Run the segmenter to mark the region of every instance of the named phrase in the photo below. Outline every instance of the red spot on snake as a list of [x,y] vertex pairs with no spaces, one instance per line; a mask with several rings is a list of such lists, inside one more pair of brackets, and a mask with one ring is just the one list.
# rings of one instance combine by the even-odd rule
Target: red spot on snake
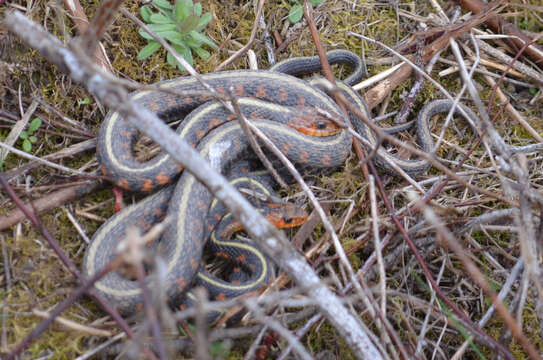
[[146,192],[147,192],[151,191],[154,187],[153,183],[151,179],[146,179],[144,183],[141,188],[141,191]]
[[236,95],[242,97],[247,96],[245,92],[244,86],[241,84],[236,84],[235,87],[235,91]]
[[171,181],[171,179],[167,176],[162,173],[159,173],[155,178],[158,184],[161,185],[165,185],[170,183]]
[[331,159],[330,155],[324,155],[321,160],[322,164],[324,164],[326,166],[330,166],[331,164]]
[[175,281],[177,284],[178,291],[181,292],[186,288],[187,284],[187,283],[184,277],[182,276],[175,280]]
[[216,256],[224,259],[229,259],[231,258],[229,254],[221,251],[215,253]]
[[306,102],[306,101],[305,97],[301,96],[299,97],[298,98],[298,105],[300,106],[304,106]]
[[221,120],[217,118],[214,118],[209,121],[208,126],[209,130],[214,129],[216,127],[221,125],[222,123],[222,121]]
[[122,189],[130,190],[130,186],[128,180],[124,179],[119,179],[117,183],[118,186],[124,188]]
[[191,104],[193,100],[192,99],[191,97],[185,97],[184,99],[184,103],[187,104]]
[[267,93],[266,88],[262,85],[258,85],[257,88],[257,92],[255,94],[256,97],[263,98],[267,97]]
[[227,298],[225,293],[219,293],[215,298],[215,300],[222,301],[222,300],[226,300],[226,298]]
[[304,151],[305,152],[303,152],[299,154],[299,158],[301,163],[307,163],[309,160],[309,153],[308,153]]
[[152,102],[149,104],[149,108],[154,112],[158,112],[161,108],[161,104],[157,102]]
[[171,107],[176,107],[177,105],[176,97],[172,96],[168,96],[166,99],[167,104]]
[[192,258],[190,258],[189,263],[190,261],[191,268],[194,272],[196,270],[199,264],[199,263],[196,259]]
[[235,258],[236,261],[240,263],[245,264],[247,261],[245,254],[241,254],[241,255]]
[[139,221],[138,221],[140,225],[141,229],[146,230],[148,230],[151,226],[150,224],[143,219],[139,219]]
[[279,101],[284,102],[288,99],[288,93],[285,89],[281,88],[279,91]]

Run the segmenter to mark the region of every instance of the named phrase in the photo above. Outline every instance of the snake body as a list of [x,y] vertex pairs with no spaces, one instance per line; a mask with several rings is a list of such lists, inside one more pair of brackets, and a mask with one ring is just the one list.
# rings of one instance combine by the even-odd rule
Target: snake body
[[[207,236],[219,220],[206,219],[209,209],[214,207],[212,194],[188,172],[182,172],[177,183],[160,190],[113,216],[95,234],[84,259],[83,273],[90,276],[106,265],[115,255],[116,242],[125,237],[128,226],[134,225],[144,232],[167,214],[174,219],[161,238],[159,249],[166,264],[166,297],[174,308],[183,303],[183,294],[191,284],[196,273],[197,281],[209,287],[215,286],[213,293],[216,298],[231,297],[266,284],[268,273],[267,264],[261,252],[252,245],[243,243],[229,244],[224,240],[215,240],[215,246],[238,246],[234,251],[244,251],[255,258],[256,270],[253,277],[245,278],[238,284],[217,281],[200,269],[200,261]],[[349,153],[352,139],[348,131],[342,130],[330,136],[318,137],[304,134],[293,128],[291,123],[302,123],[315,114],[312,110],[316,108],[333,115],[342,114],[341,110],[328,95],[311,84],[288,74],[300,75],[309,70],[315,70],[314,59],[304,58],[302,62],[289,60],[273,67],[271,71],[240,70],[202,75],[203,80],[213,88],[222,93],[229,91],[240,97],[239,102],[243,114],[252,120],[257,127],[274,141],[284,154],[295,163],[318,168],[341,166]],[[249,144],[239,125],[221,105],[205,96],[178,97],[162,92],[139,91],[131,97],[137,103],[154,111],[167,122],[185,117],[177,131],[180,136],[196,148],[199,153],[221,173],[228,173],[248,152]],[[160,154],[150,161],[142,163],[136,161],[132,152],[132,147],[137,135],[135,128],[117,113],[112,111],[105,119],[98,140],[98,154],[103,173],[116,184],[127,189],[148,192],[171,183],[183,169],[166,154]],[[96,289],[126,316],[142,307],[141,291],[137,282],[129,280],[116,273],[111,273],[96,283]],[[430,166],[422,159],[408,160],[399,159],[379,147],[376,161],[382,168],[390,168],[388,162],[393,162],[408,173],[420,173]],[[345,96],[369,118],[369,113],[363,100],[349,85],[360,77],[361,67],[357,62],[349,62],[356,72],[348,78],[349,84],[338,83]],[[205,89],[195,78],[181,78],[160,83],[157,86],[182,92],[200,92]],[[417,133],[423,149],[429,152],[433,143],[428,128],[428,118],[434,108],[429,108],[420,113],[417,122]],[[373,133],[353,114],[351,119],[357,131],[375,146],[378,142]],[[346,58],[345,52],[334,52],[337,59]]]
[[[212,194],[190,174],[183,171],[173,190],[169,188],[160,191],[125,209],[108,220],[95,234],[84,259],[83,270],[86,275],[90,276],[107,264],[115,255],[116,242],[125,237],[127,226],[134,225],[144,231],[167,213],[174,219],[160,240],[160,251],[166,264],[166,295],[170,304],[175,307],[182,303],[183,293],[191,284],[194,274],[198,271],[205,241],[205,219],[212,200]],[[255,125],[273,140],[291,161],[313,167],[334,167],[342,164],[350,151],[351,137],[345,130],[331,136],[317,137],[306,135],[284,124],[292,120],[301,120],[296,108],[309,109],[318,107],[330,113],[340,114],[340,110],[326,94],[301,80],[285,74],[259,71],[230,71],[222,73],[203,75],[204,80],[219,91],[225,91],[232,88],[237,95],[242,96],[239,102],[246,117],[261,117],[261,110],[268,115],[277,114],[272,120],[253,120]],[[217,103],[205,98],[177,98],[163,93],[150,93],[145,91],[134,94],[135,101],[155,111],[168,122],[198,107],[197,111],[191,113],[185,118],[179,131],[180,136],[196,146],[197,151],[221,173],[226,173],[248,151],[248,143],[238,123],[224,120],[225,109]],[[104,174],[112,178],[114,182],[126,188],[148,191],[173,180],[180,169],[167,155],[161,155],[146,163],[137,163],[131,153],[131,144],[137,133],[130,124],[116,113],[111,113],[105,121],[99,137],[98,152]],[[137,282],[129,280],[117,273],[110,273],[94,285],[96,289],[126,316],[142,307],[141,291]],[[202,87],[193,78],[183,78],[159,84],[163,86],[180,91],[202,91]],[[273,103],[263,105],[260,99],[272,99]],[[230,296],[232,289],[222,286],[223,292]],[[255,283],[259,286],[265,285],[262,278]],[[252,116],[252,111],[257,109],[258,113]]]

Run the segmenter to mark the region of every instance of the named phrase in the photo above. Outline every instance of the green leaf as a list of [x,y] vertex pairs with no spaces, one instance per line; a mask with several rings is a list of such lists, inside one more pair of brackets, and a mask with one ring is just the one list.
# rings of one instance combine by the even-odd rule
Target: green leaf
[[[162,32],[169,31],[175,31],[175,24],[148,24],[149,28],[158,35],[160,36],[161,31]],[[154,38],[144,30],[143,29],[139,29],[138,31],[139,35],[148,40],[154,40]]]
[[191,37],[195,40],[209,46],[213,49],[218,49],[218,46],[210,39],[205,35],[196,31],[191,31],[190,34]]
[[20,135],[18,136],[22,139],[27,139],[28,137],[29,136],[27,131],[21,131]]
[[303,9],[301,5],[297,4],[290,9],[288,17],[289,21],[294,24],[300,21],[303,15]]
[[27,152],[30,152],[32,148],[32,146],[31,142],[27,139],[26,138],[23,142],[23,150]]
[[184,19],[178,26],[177,28],[180,33],[185,34],[190,32],[196,29],[198,25],[200,20],[197,16],[193,15],[190,15]]
[[37,117],[33,119],[30,124],[28,130],[29,133],[33,133],[37,130],[38,130],[41,125],[42,125],[42,120],[39,118]]
[[137,56],[137,59],[140,60],[146,59],[159,49],[160,49],[161,46],[159,42],[154,41],[150,41],[145,47],[141,49]]
[[537,94],[538,90],[535,88],[529,88],[528,90],[531,95],[534,96]]
[[152,4],[158,8],[164,9],[165,10],[169,10],[173,9],[173,7],[171,3],[169,1],[165,0],[153,0],[152,3]]
[[144,6],[140,8],[140,14],[144,22],[148,23],[150,22],[150,18],[153,13],[149,7],[148,6]]
[[203,30],[211,20],[212,19],[212,15],[209,13],[205,13],[200,19],[197,27],[196,30],[199,31]]
[[190,15],[192,15],[193,11],[192,12],[193,7],[192,2],[191,0],[178,0],[176,1],[175,12],[175,17],[177,21],[177,23],[181,23]]
[[196,3],[195,5],[194,3],[193,11],[196,16],[200,17],[202,14],[202,7],[201,3]]
[[316,6],[324,2],[324,0],[309,0],[309,2],[310,2],[312,6]]
[[167,32],[163,32],[159,33],[160,36],[174,44],[180,44],[181,46],[185,46],[184,42],[185,38],[179,32],[173,31],[165,31]]
[[163,14],[159,13],[155,13],[150,16],[150,21],[155,24],[173,24],[173,22],[170,18]]
[[[187,62],[191,65],[193,65],[193,59],[192,54],[190,49],[186,47],[180,46],[173,44],[172,46]],[[186,71],[184,67],[176,61],[175,62],[175,63],[182,72]]]
[[203,44],[201,44],[203,43],[196,40],[191,37],[187,37],[184,42],[185,45],[193,49],[197,48],[201,48]]
[[208,58],[212,55],[206,50],[201,48],[201,47],[191,49],[202,59],[205,60],[210,59]]
[[150,30],[159,33],[159,32],[170,31],[175,31],[176,29],[176,25],[173,23],[167,23],[165,24],[149,24],[148,26]]
[[169,64],[174,67],[177,66],[177,63],[175,59],[171,53],[169,51],[167,54],[167,60],[168,64]]
[[32,135],[33,136],[31,136],[27,139],[32,143],[36,143],[37,141],[37,137]]

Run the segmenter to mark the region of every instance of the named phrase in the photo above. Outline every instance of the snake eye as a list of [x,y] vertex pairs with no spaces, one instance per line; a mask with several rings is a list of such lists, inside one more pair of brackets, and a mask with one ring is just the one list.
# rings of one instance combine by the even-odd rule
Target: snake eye
[[326,129],[326,123],[324,121],[321,121],[317,122],[317,127],[319,130],[323,130]]
[[285,217],[284,220],[285,223],[288,224],[292,223],[293,219],[289,217]]

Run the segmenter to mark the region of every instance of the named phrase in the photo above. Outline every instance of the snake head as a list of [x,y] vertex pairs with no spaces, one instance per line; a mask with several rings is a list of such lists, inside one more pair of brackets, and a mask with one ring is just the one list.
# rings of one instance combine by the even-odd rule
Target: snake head
[[293,111],[293,115],[287,124],[289,127],[293,128],[302,133],[311,136],[320,137],[331,136],[339,133],[342,129],[334,119],[338,117],[336,116],[322,113],[315,108],[305,107],[298,107]]
[[285,228],[291,228],[299,226],[303,224],[307,221],[309,215],[304,209],[300,207],[293,204],[287,203],[266,203],[264,207],[264,214],[268,221],[270,221],[275,227],[280,229]]

